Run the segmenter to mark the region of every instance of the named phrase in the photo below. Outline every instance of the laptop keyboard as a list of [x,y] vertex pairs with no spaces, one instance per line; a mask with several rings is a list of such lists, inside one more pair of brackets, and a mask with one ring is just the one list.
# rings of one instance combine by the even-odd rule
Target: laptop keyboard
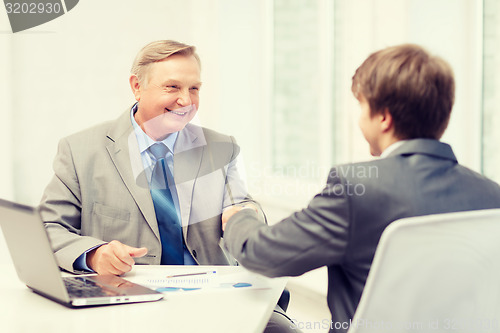
[[103,297],[110,296],[117,296],[121,294],[110,289],[102,287],[92,280],[84,277],[73,277],[71,278],[65,278],[64,281],[69,295],[73,298]]

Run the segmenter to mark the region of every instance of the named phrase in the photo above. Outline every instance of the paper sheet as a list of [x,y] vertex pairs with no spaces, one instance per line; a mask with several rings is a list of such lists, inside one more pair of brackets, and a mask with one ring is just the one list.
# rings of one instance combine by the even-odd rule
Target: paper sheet
[[216,271],[206,270],[183,272],[168,275],[168,271],[164,269],[150,270],[146,274],[142,273],[134,276],[126,277],[129,280],[161,292],[186,291],[224,289],[265,289],[269,288],[265,278],[262,278],[256,275],[251,275],[247,273],[230,273],[221,274]]

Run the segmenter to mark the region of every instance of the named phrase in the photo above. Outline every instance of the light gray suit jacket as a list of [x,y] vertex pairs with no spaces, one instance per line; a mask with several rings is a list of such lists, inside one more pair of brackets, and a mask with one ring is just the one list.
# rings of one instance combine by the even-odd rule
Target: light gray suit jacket
[[[406,142],[385,158],[369,162],[344,165],[331,168],[326,187],[312,199],[307,208],[293,214],[279,223],[270,227],[263,225],[251,210],[244,210],[229,219],[224,235],[225,243],[229,250],[243,266],[268,276],[295,276],[322,266],[327,266],[329,279],[327,300],[332,314],[333,327],[348,327],[359,302],[380,236],[388,224],[400,218],[423,215],[493,208],[500,208],[500,187],[490,180],[458,164],[450,146],[435,140],[417,139]],[[336,332],[347,331],[342,329],[331,329]]]
[[[135,135],[128,110],[116,120],[105,123],[75,134],[61,140],[53,166],[55,175],[46,188],[40,204],[40,212],[50,238],[59,266],[73,272],[73,263],[82,254],[89,249],[114,239],[133,247],[147,247],[149,251],[146,257],[136,259],[137,264],[160,264],[161,254],[160,237],[155,212]],[[233,138],[189,123],[179,134],[174,149],[174,173],[185,242],[188,249],[198,264],[221,265],[235,264],[234,260],[219,244],[221,240],[221,213],[224,208],[237,203],[250,200],[243,182],[239,176],[236,159],[239,149]]]

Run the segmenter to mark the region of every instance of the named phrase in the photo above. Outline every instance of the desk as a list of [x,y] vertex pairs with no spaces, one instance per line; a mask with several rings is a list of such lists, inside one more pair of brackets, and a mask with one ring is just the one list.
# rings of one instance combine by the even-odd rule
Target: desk
[[[266,289],[228,289],[204,291],[171,292],[165,295],[165,299],[157,302],[117,305],[79,309],[70,309],[32,292],[18,279],[2,234],[0,229],[0,313],[0,332],[31,333],[35,332],[40,333],[80,333],[97,332],[116,333],[197,332],[232,332],[247,333],[262,332],[286,283],[286,278],[274,279],[265,279]],[[186,271],[186,269],[206,270],[215,270],[222,274],[237,272],[247,274],[250,278],[253,274],[242,267],[220,266],[168,266],[171,268]],[[156,266],[134,266],[130,279],[133,280],[134,272],[143,272]]]

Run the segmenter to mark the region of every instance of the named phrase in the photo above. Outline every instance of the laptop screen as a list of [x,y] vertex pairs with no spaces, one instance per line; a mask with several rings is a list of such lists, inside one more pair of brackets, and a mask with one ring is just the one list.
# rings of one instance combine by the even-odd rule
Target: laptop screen
[[15,203],[0,199],[0,224],[15,267],[20,280],[24,282],[27,286],[45,293],[64,302],[69,302],[69,297],[61,277],[59,268],[54,256],[46,231],[37,210],[35,208]]

